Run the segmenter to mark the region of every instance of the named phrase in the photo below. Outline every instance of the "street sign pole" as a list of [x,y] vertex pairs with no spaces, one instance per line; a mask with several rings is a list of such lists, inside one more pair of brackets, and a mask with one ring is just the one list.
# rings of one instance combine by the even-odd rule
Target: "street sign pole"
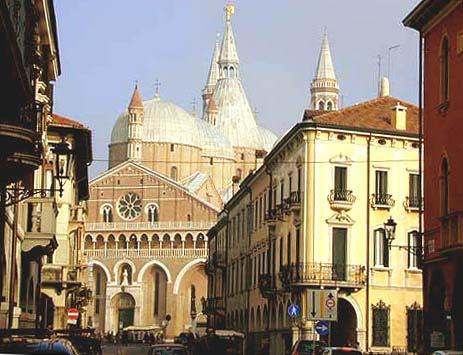
[[329,323],[328,321],[329,327],[328,342],[328,347],[331,347],[331,320]]

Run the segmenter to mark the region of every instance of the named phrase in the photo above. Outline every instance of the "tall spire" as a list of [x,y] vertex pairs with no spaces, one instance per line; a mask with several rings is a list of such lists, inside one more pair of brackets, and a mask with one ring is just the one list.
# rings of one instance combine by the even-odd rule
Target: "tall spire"
[[336,80],[336,77],[334,67],[332,60],[330,47],[327,33],[325,32],[323,37],[322,44],[319,56],[316,75],[315,79],[329,79]]
[[141,96],[140,92],[138,88],[138,84],[136,84],[133,92],[131,100],[129,104],[129,108],[143,108],[143,105]]
[[232,26],[232,17],[234,13],[235,9],[234,5],[230,4],[225,5],[226,19],[226,27],[224,33],[220,54],[219,61],[219,65],[230,64],[234,64],[237,66],[239,63],[239,59],[236,47]]
[[203,90],[202,98],[203,100],[203,118],[205,118],[206,112],[207,106],[208,108],[208,103],[214,92],[217,81],[219,77],[219,63],[218,65],[220,50],[220,44],[219,40],[221,35],[217,32],[216,39],[213,54],[208,75],[206,84]]
[[216,119],[211,121],[227,136],[233,147],[262,149],[263,146],[260,134],[239,75],[239,61],[232,26],[232,16],[234,13],[234,6],[230,4],[225,7],[226,17],[226,23],[222,41],[219,59],[219,78],[213,96],[217,109]]
[[311,109],[324,111],[337,110],[339,106],[339,86],[336,77],[327,33],[325,32],[323,38],[320,52],[315,76],[311,84],[311,104],[310,102]]

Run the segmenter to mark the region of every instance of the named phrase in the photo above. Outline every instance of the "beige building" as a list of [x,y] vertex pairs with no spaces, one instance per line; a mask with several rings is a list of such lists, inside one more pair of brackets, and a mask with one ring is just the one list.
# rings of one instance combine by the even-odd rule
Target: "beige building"
[[240,76],[240,64],[232,27],[233,5],[226,6],[226,26],[221,44],[216,42],[203,96],[203,113],[200,118],[161,98],[159,89],[151,99],[144,100],[137,86],[134,91],[127,110],[118,117],[112,130],[109,148],[109,170],[96,177],[90,184],[89,214],[87,219],[84,245],[94,297],[91,315],[95,327],[102,332],[114,332],[131,325],[165,328],[167,336],[171,337],[186,329],[206,325],[206,319],[202,312],[201,299],[207,296],[207,278],[205,272],[208,239],[206,233],[216,221],[218,212],[238,188],[238,182],[251,171],[259,167],[266,152],[270,150],[277,138],[274,134],[259,125],[248,101]]
[[[338,321],[331,324],[331,346],[357,345],[361,350],[388,352],[395,349],[404,351],[418,341],[416,325],[422,318],[421,271],[417,254],[421,254],[418,220],[419,193],[418,180],[418,111],[416,107],[390,96],[384,80],[380,97],[338,111],[335,106],[310,105],[318,110],[306,110],[302,122],[296,124],[276,145],[264,159],[264,165],[244,181],[235,197],[224,206],[223,218],[228,218],[228,223],[219,222],[210,232],[210,256],[221,251],[217,244],[225,245],[225,260],[219,264],[211,256],[208,261],[209,281],[216,287],[209,289],[209,298],[216,299],[216,290],[222,290],[224,310],[218,310],[211,301],[208,313],[223,316],[222,324],[246,333],[249,352],[256,354],[281,354],[289,350],[296,339],[314,339],[313,322],[308,320],[310,304],[307,293],[312,289],[332,289],[338,291]],[[333,92],[333,82],[325,80],[324,73],[335,79],[328,42],[325,36],[314,82],[326,82],[327,96]],[[252,211],[238,229],[229,219],[241,209],[241,202],[234,199],[249,200]],[[395,238],[390,247],[384,224],[391,216],[396,223]],[[290,320],[287,309],[292,303],[301,307],[301,317]],[[236,312],[234,300],[237,294],[249,300]],[[245,260],[237,264],[236,273],[233,267],[237,253]],[[243,284],[239,280],[243,277],[248,281]],[[250,244],[242,250],[242,243]],[[233,286],[238,281],[238,290]]]

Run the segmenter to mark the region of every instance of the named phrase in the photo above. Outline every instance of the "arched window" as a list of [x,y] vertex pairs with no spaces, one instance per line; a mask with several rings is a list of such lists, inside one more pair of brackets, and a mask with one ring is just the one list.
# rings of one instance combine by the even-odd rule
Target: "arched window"
[[449,98],[449,42],[447,37],[445,36],[443,39],[441,47],[441,66],[440,70],[441,76],[440,80],[441,84],[441,102],[446,102]]
[[333,108],[333,104],[330,100],[327,104],[327,110],[331,111]]
[[228,78],[228,69],[226,66],[224,69],[224,77],[227,78]]
[[178,177],[178,171],[177,167],[173,166],[172,168],[171,166],[170,176],[172,180],[177,181]]
[[130,265],[128,264],[123,264],[120,270],[119,280],[121,285],[131,285],[132,283],[132,269]]
[[113,222],[113,216],[112,207],[109,205],[105,205],[102,210],[103,220],[104,223],[109,223]]
[[151,205],[148,205],[146,210],[147,212],[148,217],[148,221],[151,223],[154,223],[158,221],[159,219],[159,213],[157,205],[153,204],[149,204]]
[[229,69],[230,78],[233,78],[235,73],[234,67],[232,65]]
[[443,158],[441,165],[441,215],[444,216],[448,214],[449,210],[449,169],[448,162],[446,158]]
[[420,256],[422,253],[423,247],[422,238],[418,231],[415,230],[408,233],[408,245],[409,249],[408,256],[408,268],[416,269],[421,267],[421,260]]
[[319,106],[318,109],[323,111],[324,109],[325,111],[325,103],[322,101],[320,101],[318,105]]

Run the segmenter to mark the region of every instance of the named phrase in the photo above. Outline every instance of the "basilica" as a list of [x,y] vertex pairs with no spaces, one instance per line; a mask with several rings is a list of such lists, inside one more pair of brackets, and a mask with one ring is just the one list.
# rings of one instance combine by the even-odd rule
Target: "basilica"
[[109,148],[109,168],[90,182],[90,194],[83,247],[88,266],[88,278],[93,290],[93,300],[87,315],[89,321],[99,332],[118,331],[131,325],[149,329],[164,329],[167,336],[172,336],[187,328],[198,328],[205,324],[201,300],[207,296],[207,279],[205,268],[208,247],[207,232],[216,221],[220,210],[238,188],[241,180],[260,166],[266,153],[270,151],[277,138],[272,132],[260,126],[246,96],[240,74],[240,63],[232,26],[233,5],[226,5],[226,23],[221,42],[216,40],[210,66],[202,96],[203,108],[201,117],[197,117],[171,102],[163,99],[158,89],[153,98],[143,99],[136,85],[126,111],[118,116],[113,126]]

